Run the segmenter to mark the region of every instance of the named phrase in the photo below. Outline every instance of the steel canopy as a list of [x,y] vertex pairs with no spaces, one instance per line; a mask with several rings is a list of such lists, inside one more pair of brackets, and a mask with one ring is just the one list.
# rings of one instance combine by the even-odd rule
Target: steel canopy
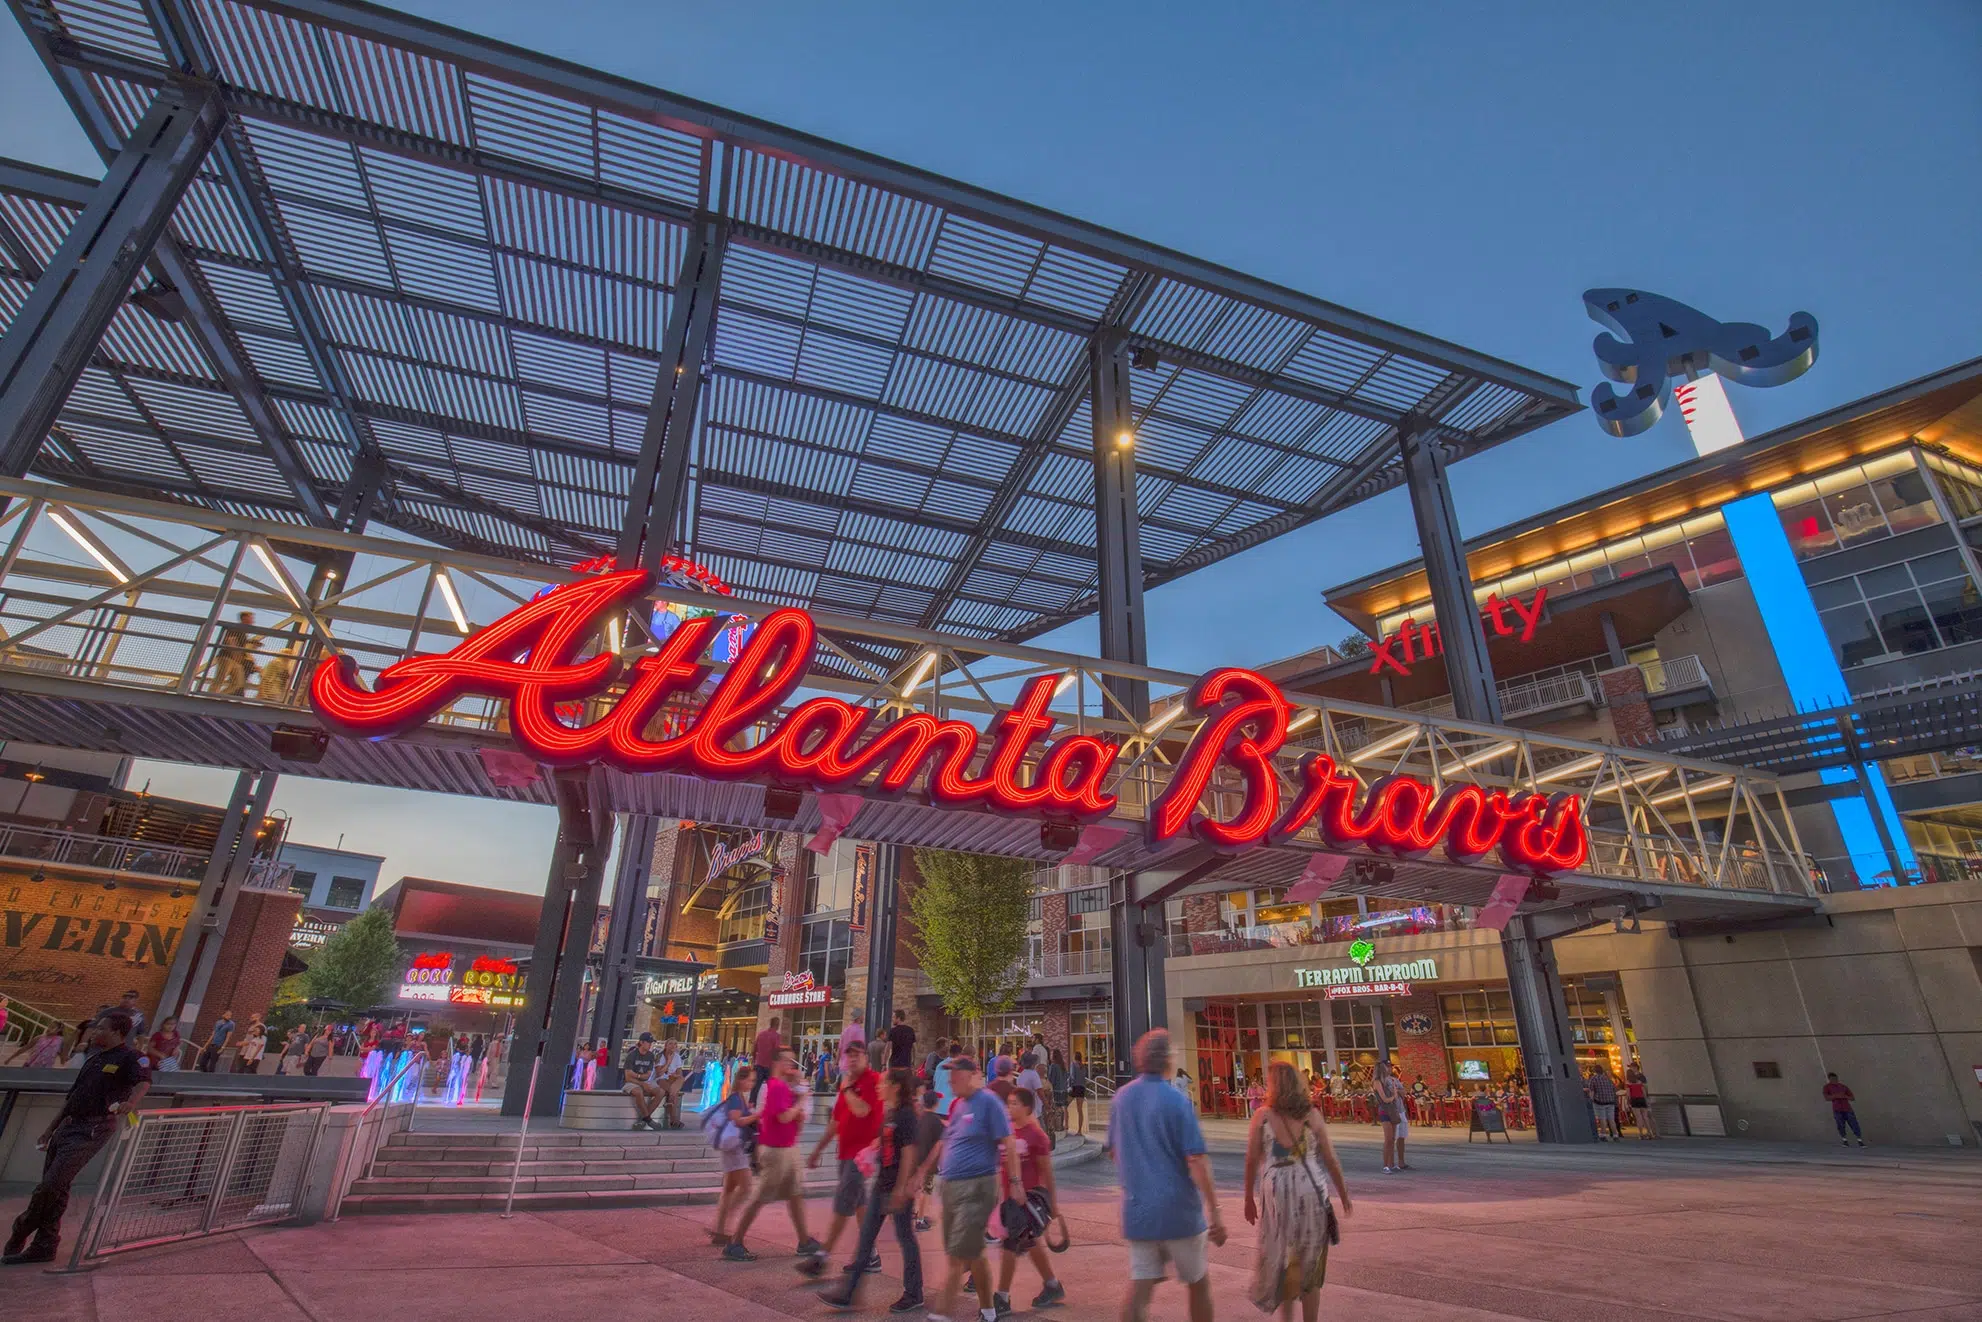
[[[1094,610],[1097,580],[1088,344],[1105,333],[1155,357],[1133,380],[1140,542],[1147,585],[1168,581],[1401,483],[1397,424],[1411,416],[1461,458],[1576,410],[1568,384],[1135,239],[781,127],[366,4],[163,0],[8,0],[99,151],[112,156],[168,77],[211,83],[227,113],[219,145],[176,213],[153,269],[182,305],[162,316],[127,304],[35,462],[35,472],[64,483],[168,497],[244,516],[319,523],[368,472],[383,484],[376,519],[406,534],[454,548],[561,564],[615,548],[664,362],[691,234],[712,223],[723,251],[672,541],[750,597],[984,638],[1022,639]],[[89,195],[94,182],[30,167],[0,167],[0,330],[5,328]]]

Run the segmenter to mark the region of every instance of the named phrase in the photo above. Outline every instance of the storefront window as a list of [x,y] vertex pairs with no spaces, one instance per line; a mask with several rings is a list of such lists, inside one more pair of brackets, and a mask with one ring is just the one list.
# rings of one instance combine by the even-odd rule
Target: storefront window
[[1000,1054],[1016,1057],[1028,1049],[1033,1039],[1040,1031],[1040,1022],[1036,1012],[1014,1011],[985,1017],[969,1022],[962,1035],[969,1049],[977,1055],[981,1066],[986,1064]]
[[1112,1071],[1114,1058],[1112,1009],[1108,1001],[1076,1002],[1070,1009],[1070,1049],[1084,1058],[1091,1073]]

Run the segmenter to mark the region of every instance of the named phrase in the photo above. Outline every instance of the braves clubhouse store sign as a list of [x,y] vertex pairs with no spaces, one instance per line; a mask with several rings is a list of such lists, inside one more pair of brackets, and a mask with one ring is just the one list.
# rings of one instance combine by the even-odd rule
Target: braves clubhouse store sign
[[[604,763],[630,773],[673,772],[896,797],[919,785],[932,804],[1063,820],[1100,820],[1118,806],[1109,786],[1121,745],[1089,734],[1052,734],[1059,720],[1049,711],[1061,676],[1039,675],[987,729],[918,712],[877,723],[875,711],[831,697],[814,697],[778,715],[810,670],[817,629],[809,614],[792,608],[770,611],[705,700],[685,709],[682,700],[699,694],[711,671],[702,657],[721,620],[691,617],[625,672],[625,689],[600,720],[568,725],[556,708],[600,694],[622,679],[620,661],[608,652],[579,655],[609,616],[637,604],[650,586],[644,570],[603,573],[555,589],[471,635],[447,653],[409,658],[387,667],[368,689],[345,654],[326,658],[312,676],[312,704],[326,723],[347,734],[378,739],[411,731],[463,696],[478,694],[509,702],[512,737],[527,754],[550,766]],[[1475,862],[1497,851],[1504,866],[1537,876],[1573,870],[1588,854],[1580,797],[1447,785],[1442,792],[1410,776],[1389,775],[1365,787],[1324,753],[1305,757],[1292,795],[1284,795],[1274,756],[1285,742],[1291,706],[1273,682],[1235,667],[1207,673],[1190,692],[1190,711],[1205,718],[1149,811],[1147,832],[1154,845],[1188,834],[1228,852],[1279,841],[1315,824],[1328,844],[1417,858],[1438,849],[1455,862]],[[1221,766],[1246,786],[1241,806],[1227,818],[1200,812],[1201,799]],[[762,722],[770,727],[752,744],[741,739]]]

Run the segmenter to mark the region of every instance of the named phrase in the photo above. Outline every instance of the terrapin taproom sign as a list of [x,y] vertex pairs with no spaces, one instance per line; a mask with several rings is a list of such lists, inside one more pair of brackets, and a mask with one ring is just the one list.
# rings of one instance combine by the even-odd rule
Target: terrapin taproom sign
[[[312,676],[312,704],[327,724],[349,735],[379,739],[411,731],[460,698],[475,693],[508,702],[512,735],[525,752],[551,766],[603,763],[634,774],[666,771],[894,797],[917,787],[934,805],[1075,821],[1105,818],[1118,806],[1110,785],[1121,746],[1094,734],[1062,733],[1050,708],[1062,676],[1035,677],[987,730],[918,712],[880,723],[875,710],[820,696],[783,710],[810,670],[817,630],[809,614],[792,608],[768,612],[705,701],[682,701],[703,691],[711,669],[702,659],[720,620],[689,618],[624,674],[625,688],[599,720],[574,726],[557,709],[604,693],[622,679],[618,657],[604,652],[580,656],[608,617],[635,607],[650,587],[645,571],[625,570],[582,579],[543,595],[439,654],[408,658],[386,668],[368,689],[348,654],[326,658]],[[1190,834],[1225,852],[1280,842],[1315,824],[1327,844],[1418,858],[1439,849],[1451,860],[1472,863],[1498,851],[1504,866],[1539,876],[1572,870],[1588,853],[1581,803],[1576,795],[1502,791],[1455,783],[1440,791],[1415,778],[1392,774],[1367,786],[1325,754],[1308,754],[1289,797],[1274,758],[1285,743],[1291,706],[1276,685],[1250,670],[1221,668],[1200,679],[1189,695],[1190,710],[1204,721],[1174,762],[1169,783],[1149,807],[1147,831],[1153,845]],[[1245,785],[1239,808],[1227,817],[1204,813],[1202,801],[1221,767]],[[744,734],[762,723],[770,728],[748,745]]]

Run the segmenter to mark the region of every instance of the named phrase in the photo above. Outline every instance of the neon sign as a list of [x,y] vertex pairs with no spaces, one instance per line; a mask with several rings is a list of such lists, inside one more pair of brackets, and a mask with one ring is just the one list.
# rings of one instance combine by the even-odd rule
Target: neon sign
[[766,1003],[773,1008],[796,1007],[820,1007],[830,1004],[831,994],[830,988],[819,987],[809,989],[772,993],[766,997]]
[[758,831],[746,840],[732,844],[721,845],[711,851],[709,856],[708,877],[712,879],[718,878],[736,865],[764,852],[767,846],[767,839],[764,832]]
[[[1382,637],[1371,646],[1370,674],[1380,674],[1386,666],[1399,675],[1409,675],[1411,665],[1419,660],[1430,660],[1444,652],[1438,624],[1419,626],[1413,618],[1405,618],[1396,633]],[[1518,598],[1500,598],[1497,593],[1490,594],[1481,613],[1482,625],[1502,637],[1514,636],[1516,628],[1508,622],[1505,611],[1511,609],[1519,626],[1519,642],[1530,642],[1541,619],[1548,589],[1543,587],[1536,590],[1525,607]]]
[[[410,731],[468,693],[508,700],[511,735],[532,758],[556,766],[602,762],[634,775],[673,770],[719,780],[756,779],[833,791],[859,785],[870,795],[900,796],[918,783],[934,805],[1081,821],[1107,816],[1119,802],[1107,785],[1121,745],[1086,733],[1050,737],[1060,721],[1050,710],[1061,675],[1037,675],[988,729],[915,711],[877,727],[875,711],[831,697],[814,697],[777,716],[810,670],[817,630],[810,616],[796,608],[770,611],[756,627],[736,661],[693,708],[667,707],[682,694],[699,692],[711,670],[701,659],[720,622],[707,616],[690,619],[625,672],[626,687],[598,720],[577,726],[560,718],[559,706],[601,694],[619,677],[620,659],[607,652],[579,655],[610,613],[628,609],[649,587],[645,572],[627,569],[581,580],[527,603],[444,652],[397,661],[366,688],[350,655],[328,656],[312,674],[311,701],[326,724],[357,737],[384,738]],[[1452,784],[1441,791],[1410,776],[1388,775],[1367,787],[1325,754],[1309,754],[1299,765],[1297,789],[1283,811],[1281,774],[1273,759],[1285,740],[1291,707],[1277,686],[1252,671],[1225,668],[1204,676],[1189,694],[1190,709],[1204,719],[1150,809],[1147,830],[1152,845],[1190,834],[1224,851],[1286,840],[1314,824],[1327,844],[1418,858],[1440,848],[1453,861],[1475,863],[1497,849],[1506,867],[1540,876],[1575,868],[1588,854],[1580,798]],[[1228,817],[1205,814],[1201,805],[1219,770],[1235,773],[1244,787],[1242,806]],[[738,748],[740,735],[769,721],[758,741]]]

